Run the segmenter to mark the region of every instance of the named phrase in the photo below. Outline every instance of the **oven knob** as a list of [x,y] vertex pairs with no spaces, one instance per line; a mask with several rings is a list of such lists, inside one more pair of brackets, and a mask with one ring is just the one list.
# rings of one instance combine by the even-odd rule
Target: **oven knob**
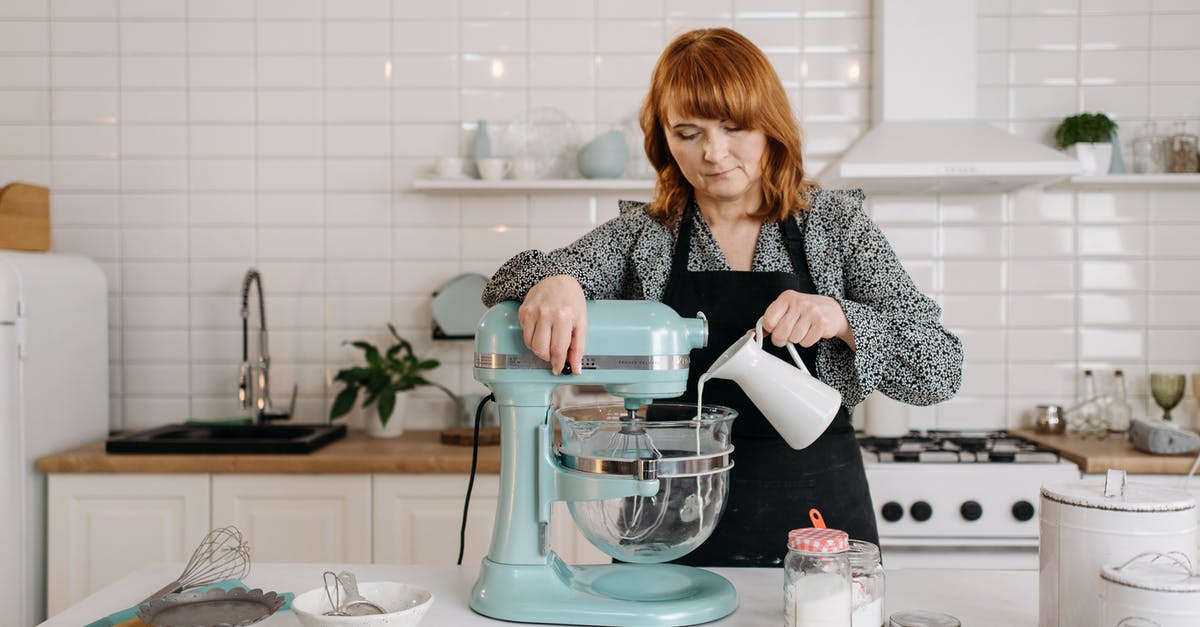
[[963,518],[968,521],[976,521],[982,516],[982,507],[978,502],[971,500],[963,503],[960,508],[960,513]]
[[1012,507],[1012,516],[1019,521],[1025,522],[1033,518],[1035,511],[1034,505],[1024,499],[1015,503]]
[[932,508],[926,501],[919,501],[910,506],[910,514],[912,518],[919,522],[928,521],[932,514]]
[[895,522],[901,519],[904,513],[904,507],[895,501],[889,501],[882,506],[881,513],[884,519],[889,522]]

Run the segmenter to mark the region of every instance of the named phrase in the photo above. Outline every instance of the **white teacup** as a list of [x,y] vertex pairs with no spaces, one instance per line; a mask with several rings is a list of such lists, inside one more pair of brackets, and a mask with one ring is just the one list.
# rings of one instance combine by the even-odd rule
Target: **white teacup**
[[510,169],[510,164],[509,160],[502,158],[487,158],[477,160],[477,166],[481,179],[492,181],[504,179]]
[[512,160],[511,168],[513,178],[521,180],[526,180],[535,178],[537,173],[537,163],[533,158],[527,157],[519,157]]
[[793,449],[802,449],[810,445],[823,433],[835,416],[841,403],[841,396],[838,391],[812,376],[807,370],[793,345],[789,343],[787,349],[795,363],[795,367],[763,350],[762,318],[759,318],[755,329],[744,335],[715,360],[705,376],[732,380],[740,386],[754,404]]
[[441,178],[455,178],[463,176],[464,159],[457,157],[447,156],[438,158],[434,166],[434,171],[435,175]]

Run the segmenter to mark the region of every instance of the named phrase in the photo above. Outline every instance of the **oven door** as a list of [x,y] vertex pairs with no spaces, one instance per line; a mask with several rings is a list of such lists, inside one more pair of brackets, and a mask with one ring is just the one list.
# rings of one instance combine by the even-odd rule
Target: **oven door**
[[1037,570],[1039,566],[1038,542],[1021,541],[987,540],[973,538],[922,539],[918,541],[881,537],[881,556],[885,568],[963,569],[1014,570]]
[[1079,478],[1078,467],[1070,463],[998,463],[878,462],[866,461],[865,468],[875,508],[883,562],[890,568],[1038,569],[1038,553],[1040,491],[1042,483]]

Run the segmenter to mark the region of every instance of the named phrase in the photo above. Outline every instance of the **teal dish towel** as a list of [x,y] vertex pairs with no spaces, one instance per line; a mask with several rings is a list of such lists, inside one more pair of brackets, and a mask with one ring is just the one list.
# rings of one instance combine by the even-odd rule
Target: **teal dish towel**
[[[111,627],[130,620],[136,618],[139,605],[112,614],[89,624],[84,627]],[[229,579],[214,584],[197,588],[202,591],[206,591],[219,588],[227,591],[235,588],[252,589],[238,579]],[[290,610],[290,604],[294,597],[294,593],[288,592],[281,595],[284,599],[284,603],[279,611]]]

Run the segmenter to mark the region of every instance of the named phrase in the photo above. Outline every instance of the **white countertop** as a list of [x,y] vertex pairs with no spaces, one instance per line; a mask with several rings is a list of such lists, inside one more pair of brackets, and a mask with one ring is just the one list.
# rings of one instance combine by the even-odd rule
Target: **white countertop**
[[[1017,627],[1037,624],[1037,571],[926,570],[900,569],[887,572],[886,614],[903,609],[926,609],[950,613],[970,627]],[[466,567],[371,564],[293,564],[265,563],[255,564],[245,581],[248,585],[274,591],[300,593],[319,587],[323,570],[352,570],[360,581],[386,580],[412,582],[432,589],[436,600],[423,621],[423,625],[464,627],[513,624],[480,616],[469,609],[468,600],[478,566]],[[128,607],[177,576],[183,564],[159,564],[146,566],[112,583],[42,624],[46,627],[78,627]],[[716,568],[712,570],[732,581],[739,595],[740,608],[731,615],[709,625],[725,627],[775,626],[782,623],[782,570],[773,569]],[[280,612],[257,625],[277,627],[300,625],[291,612]]]

